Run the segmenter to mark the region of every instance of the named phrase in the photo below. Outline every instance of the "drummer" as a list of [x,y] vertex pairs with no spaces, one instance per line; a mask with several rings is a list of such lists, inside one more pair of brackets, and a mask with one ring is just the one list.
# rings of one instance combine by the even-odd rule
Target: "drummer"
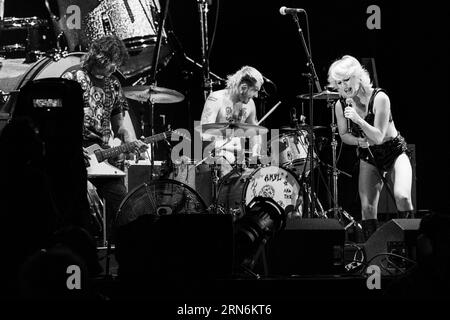
[[[201,124],[233,122],[239,123],[258,124],[255,105],[253,98],[258,97],[258,94],[264,81],[262,74],[257,70],[250,66],[244,66],[232,75],[228,76],[226,89],[215,91],[210,94],[207,99],[204,106],[201,118]],[[215,140],[216,155],[216,163],[221,165],[220,175],[222,176],[231,171],[231,164],[240,159],[239,155],[243,155],[244,146],[241,138],[234,137],[228,143],[225,137],[221,138],[216,136],[213,139],[211,135],[204,133],[203,140]],[[250,138],[251,156],[256,156],[260,154],[261,148],[261,136],[254,136]]]

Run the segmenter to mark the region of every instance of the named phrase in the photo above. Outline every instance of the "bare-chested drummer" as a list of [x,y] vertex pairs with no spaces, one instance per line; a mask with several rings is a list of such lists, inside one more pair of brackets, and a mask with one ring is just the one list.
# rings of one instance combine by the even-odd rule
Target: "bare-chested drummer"
[[[256,107],[253,98],[258,97],[258,93],[264,81],[261,73],[253,67],[245,66],[233,74],[228,76],[226,89],[215,91],[210,94],[205,103],[201,118],[201,124],[234,122],[237,123],[245,123],[257,125]],[[231,170],[231,165],[236,159],[236,155],[243,154],[243,142],[241,138],[232,138],[229,142],[224,145],[227,139],[214,136],[216,152],[215,156],[225,161],[215,161],[222,164],[221,175],[225,174]],[[251,156],[258,156],[261,150],[261,136],[253,136],[250,141],[251,151]],[[204,134],[203,140],[212,140],[211,136]]]

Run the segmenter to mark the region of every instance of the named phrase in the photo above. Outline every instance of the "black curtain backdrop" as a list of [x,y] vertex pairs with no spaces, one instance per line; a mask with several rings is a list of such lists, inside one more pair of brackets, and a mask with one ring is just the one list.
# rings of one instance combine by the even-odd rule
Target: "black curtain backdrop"
[[[308,92],[308,82],[301,74],[309,71],[306,65],[306,57],[295,25],[290,15],[282,16],[278,9],[283,6],[305,9],[308,14],[312,56],[322,87],[327,84],[327,71],[330,64],[347,53],[358,58],[375,58],[379,84],[388,91],[391,101],[393,115],[397,128],[410,144],[416,144],[417,209],[440,209],[449,210],[449,166],[450,162],[448,112],[449,75],[448,22],[450,17],[442,1],[429,1],[416,4],[405,1],[348,1],[344,2],[303,0],[304,1],[211,0],[208,22],[210,41],[213,33],[217,6],[219,5],[218,23],[210,59],[210,70],[224,78],[244,65],[254,66],[278,85],[278,92],[266,99],[266,112],[279,100],[284,103],[262,124],[269,128],[278,128],[289,123],[289,110],[295,106],[299,114],[302,110],[302,101],[295,96]],[[201,86],[201,70],[189,63],[178,53],[182,52],[200,63],[201,44],[199,15],[196,0],[171,0],[166,29],[172,29],[180,44],[174,47],[176,53],[167,66],[158,73],[158,85],[177,90],[186,94],[185,102],[169,105],[157,105],[155,109],[157,124],[161,114],[166,115],[166,122],[175,127],[193,128],[193,120],[199,120],[203,105]],[[340,202],[345,209],[354,208],[358,202],[354,147],[343,146],[337,167],[355,175],[352,179],[340,175]],[[6,1],[5,16],[47,16],[42,1]],[[325,101],[316,101],[314,105],[314,125],[327,126],[317,134],[330,139],[330,129],[331,115]],[[369,30],[365,24],[371,14],[366,12],[369,5],[378,5],[381,11],[381,30]],[[331,149],[328,143],[320,154],[322,160],[331,164]],[[324,184],[319,180],[319,193],[323,196],[322,203],[328,208]],[[299,14],[300,22],[306,37],[308,31],[305,14]],[[307,101],[304,101],[304,114],[310,122]]]

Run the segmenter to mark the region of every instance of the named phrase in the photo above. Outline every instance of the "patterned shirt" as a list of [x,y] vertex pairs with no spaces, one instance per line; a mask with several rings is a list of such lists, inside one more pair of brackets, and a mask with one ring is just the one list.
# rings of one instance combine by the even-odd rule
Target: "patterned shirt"
[[62,77],[70,80],[74,80],[80,83],[83,91],[84,113],[84,125],[83,134],[86,144],[98,143],[107,144],[111,136],[111,117],[127,110],[128,110],[128,103],[122,91],[120,83],[115,76],[108,77],[102,80],[99,80],[93,77],[83,68],[75,68],[64,73]]

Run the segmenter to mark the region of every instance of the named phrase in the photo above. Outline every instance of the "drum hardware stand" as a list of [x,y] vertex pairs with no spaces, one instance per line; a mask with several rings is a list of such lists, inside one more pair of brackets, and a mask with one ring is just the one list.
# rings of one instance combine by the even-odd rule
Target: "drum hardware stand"
[[[337,141],[336,136],[338,135],[336,122],[335,115],[335,103],[332,99],[327,99],[327,104],[331,111],[332,115],[332,122],[331,126],[332,132],[332,140],[331,144],[332,148],[332,163],[333,185],[333,195],[332,197],[333,207],[328,210],[328,212],[333,212],[333,217],[343,223],[343,217],[350,221],[344,228],[346,231],[350,226],[355,226],[360,229],[363,227],[348,213],[344,209],[338,205],[338,177],[339,173],[343,173],[342,171],[337,169],[337,155],[336,157]],[[351,175],[347,174],[346,175],[351,177]]]
[[199,16],[200,16],[201,41],[202,62],[203,70],[203,85],[205,102],[210,93],[212,92],[212,82],[210,78],[209,63],[208,52],[209,48],[208,39],[208,23],[207,19],[208,15],[208,2],[205,0],[197,0]]
[[[184,51],[183,47],[177,37],[173,32],[169,30],[168,32],[167,30],[168,36],[170,36],[175,45],[175,51],[179,50],[178,51],[182,58],[185,60],[198,68],[203,69],[203,65],[199,63],[187,55]],[[226,79],[225,79],[210,71],[209,70],[210,84],[213,85],[222,85],[226,84]],[[209,64],[209,60],[207,60],[208,64]],[[210,79],[213,78],[214,80]],[[202,34],[203,36],[203,31]]]
[[[309,112],[310,114],[311,132],[313,127],[313,82],[314,82],[319,93],[322,91],[314,65],[311,54],[302,31],[297,14],[291,14],[292,17],[297,27],[301,40],[307,59],[306,65],[310,68],[310,73],[302,74],[308,78],[309,93]],[[314,174],[313,167],[314,166],[313,162],[314,154],[313,156],[314,148],[314,137],[315,136],[311,135],[308,156],[310,160],[310,186],[312,191],[314,192],[315,188]],[[310,202],[310,214],[315,213],[315,201]]]
[[269,274],[267,260],[265,250],[265,246],[267,242],[267,237],[264,237],[261,241],[258,248],[256,253],[250,258],[252,259],[246,259],[242,262],[240,266],[246,274],[247,273],[253,277],[257,280],[261,279],[261,276],[253,271],[254,265],[255,267],[256,262],[259,258],[262,259],[263,266],[264,272],[264,276],[268,276]]
[[[312,215],[309,216],[310,219],[314,216],[318,218],[328,218],[316,194],[312,192],[311,188],[312,187],[307,184],[305,177],[304,179],[304,174],[302,174],[302,178],[299,180],[303,180],[303,189],[305,192],[307,196],[308,203],[310,206],[310,203],[314,201],[316,202],[315,206],[315,210]],[[318,212],[317,208],[318,206],[319,210]]]
[[[327,218],[326,214],[318,198],[313,189],[311,183],[309,186],[306,182],[306,173],[307,167],[306,163],[300,176],[300,180],[303,181],[303,188],[308,198],[308,203],[311,209],[309,213],[309,217],[311,218],[315,216],[319,218]],[[295,132],[297,137],[304,137],[306,142],[308,137],[305,137],[302,132],[301,127],[305,125],[305,118],[302,114],[300,117],[302,124],[300,125],[297,118],[296,114],[296,110],[297,109],[293,108],[292,117],[292,121],[297,131]],[[304,151],[308,154],[307,161],[310,160],[310,170],[309,174],[311,174],[314,169],[314,163],[310,159],[310,149]],[[307,132],[311,136],[315,135],[311,126],[307,126],[312,129]],[[316,205],[318,206],[320,211],[317,210]],[[302,143],[301,145],[303,149],[305,149]],[[314,160],[314,151],[312,154]],[[296,142],[293,143],[297,146]]]
[[[48,12],[50,16],[50,19],[56,32],[59,30],[58,34],[56,36],[56,49],[53,49],[53,51],[47,52],[46,56],[51,58],[55,61],[57,61],[68,54],[68,50],[67,39],[64,33],[61,29],[59,25],[59,17],[53,13],[53,12],[50,5],[49,0],[45,0],[45,5]],[[64,41],[64,50],[62,49],[61,42]]]
[[[169,8],[170,0],[166,0],[163,14],[160,16],[160,20],[158,24],[158,28],[157,39],[155,46],[155,50],[153,52],[152,66],[150,75],[147,79],[147,81],[150,85],[156,85],[156,76],[159,58],[161,45],[162,41],[162,35]],[[151,94],[150,96],[149,102],[150,106],[150,119],[151,135],[155,135],[154,120],[154,103],[151,99]],[[151,143],[150,176],[153,180],[154,168],[155,148],[155,144],[154,142]]]
[[[219,210],[218,205],[218,190],[219,178],[217,172],[218,171],[217,164],[213,163],[214,164],[209,164],[209,165],[211,169],[211,176],[213,184],[213,189],[212,187],[213,192],[212,199],[213,199],[212,204],[211,204],[209,209],[214,213],[218,213]],[[212,155],[213,151],[211,151],[209,156],[208,156],[204,158],[195,165],[195,167],[197,167],[204,162],[210,157],[212,157]],[[227,140],[220,147],[215,149],[220,149],[230,142],[232,138],[227,136]]]

